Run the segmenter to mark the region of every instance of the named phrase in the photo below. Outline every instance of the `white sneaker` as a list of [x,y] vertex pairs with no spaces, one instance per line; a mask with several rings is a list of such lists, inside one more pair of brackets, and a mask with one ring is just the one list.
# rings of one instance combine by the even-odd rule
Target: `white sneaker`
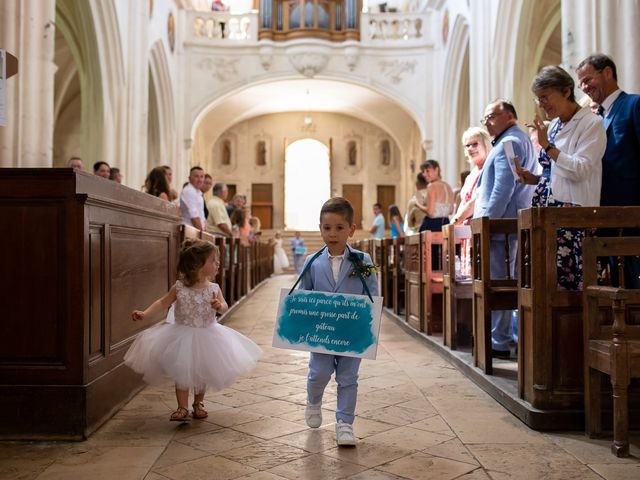
[[356,440],[353,431],[352,425],[344,423],[340,421],[336,425],[336,440],[338,446],[356,446]]
[[308,426],[312,428],[319,428],[322,423],[322,416],[321,405],[315,405],[307,404],[305,412],[305,420]]

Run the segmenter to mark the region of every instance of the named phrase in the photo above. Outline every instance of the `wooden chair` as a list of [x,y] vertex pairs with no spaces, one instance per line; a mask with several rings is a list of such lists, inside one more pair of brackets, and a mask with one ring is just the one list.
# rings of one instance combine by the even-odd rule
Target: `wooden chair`
[[[511,235],[515,236],[517,231],[517,222],[516,218],[491,219],[487,217],[472,219],[471,225],[473,240],[472,246],[473,256],[472,268],[473,274],[473,341],[474,365],[480,368],[487,374],[493,374],[492,357],[491,326],[491,310],[512,310],[518,308],[518,289],[516,279],[511,278],[501,279],[492,279],[490,273],[490,252],[491,236],[497,236],[506,239]],[[517,253],[509,250],[509,242],[505,241],[504,261],[508,266],[512,256]]]
[[[638,320],[637,312],[640,301],[640,290],[629,290],[620,288],[597,286],[596,258],[603,255],[624,256],[637,255],[640,251],[640,237],[628,237],[624,238],[585,238],[583,244],[584,288],[584,349],[585,425],[587,435],[594,436],[601,434],[601,374],[610,375],[613,392],[613,435],[612,452],[619,457],[625,457],[629,455],[628,387],[631,379],[640,377],[640,324]],[[612,323],[601,321],[600,305],[603,302],[611,308]],[[636,317],[632,317],[629,305],[635,305]]]
[[[463,345],[470,344],[471,340],[472,323],[471,302],[473,295],[471,273],[466,271],[467,260],[470,260],[471,227],[467,225],[455,226],[446,224],[443,228],[442,254],[443,264],[443,343],[453,350],[457,348],[459,344]],[[461,268],[457,270],[456,265],[457,258],[460,260]]]
[[226,280],[227,291],[228,295],[226,299],[229,306],[235,303],[238,297],[237,292],[237,278],[238,274],[237,267],[237,259],[238,255],[237,251],[238,239],[231,238],[227,238],[226,241],[228,252],[225,257],[225,262],[227,271]]
[[443,270],[442,266],[443,264],[441,255],[442,249],[443,237],[441,232],[423,231],[420,235],[421,264],[422,300],[422,305],[424,324],[424,331],[429,335],[442,332],[442,318]]
[[379,263],[377,259],[375,264],[379,267],[380,275],[380,295],[384,297],[383,305],[388,308],[393,308],[393,276],[389,262],[389,252],[393,245],[393,240],[389,238],[381,239],[382,247]]
[[391,269],[393,281],[393,310],[396,315],[402,315],[405,309],[405,289],[404,254],[404,247],[405,237],[398,238],[394,239],[393,238],[392,247],[389,251],[389,264]]
[[424,316],[422,284],[421,253],[422,243],[420,234],[404,237],[404,255],[403,257],[405,286],[404,291],[405,318],[408,325],[418,331],[424,331],[425,324],[424,320]]

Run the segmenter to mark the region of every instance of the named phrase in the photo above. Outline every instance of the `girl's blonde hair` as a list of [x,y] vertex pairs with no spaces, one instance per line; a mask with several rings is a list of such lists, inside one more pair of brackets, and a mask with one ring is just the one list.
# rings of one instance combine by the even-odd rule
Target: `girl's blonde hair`
[[179,279],[187,286],[191,286],[197,283],[198,279],[198,274],[200,270],[204,265],[213,251],[219,256],[219,248],[210,242],[197,239],[185,239],[182,245],[179,253],[178,268],[177,266]]

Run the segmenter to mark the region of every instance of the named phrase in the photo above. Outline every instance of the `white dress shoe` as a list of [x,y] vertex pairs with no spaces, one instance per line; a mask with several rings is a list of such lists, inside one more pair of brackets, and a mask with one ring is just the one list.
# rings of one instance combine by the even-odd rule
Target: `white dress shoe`
[[307,404],[305,412],[305,420],[308,426],[312,428],[319,428],[322,423],[322,416],[321,405],[313,405]]
[[336,425],[336,440],[338,446],[356,446],[356,440],[353,431],[352,425],[341,422],[337,422]]

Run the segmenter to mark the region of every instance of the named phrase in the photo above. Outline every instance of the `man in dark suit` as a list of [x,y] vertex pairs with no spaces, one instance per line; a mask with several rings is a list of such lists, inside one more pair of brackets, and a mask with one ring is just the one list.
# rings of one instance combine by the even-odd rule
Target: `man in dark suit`
[[[601,206],[640,206],[640,95],[624,93],[618,86],[616,66],[612,59],[602,54],[595,54],[588,57],[579,64],[576,71],[580,88],[595,102],[599,104],[598,114],[602,116],[607,135],[607,145],[603,160],[603,167],[601,197]],[[640,259],[636,257],[625,262],[625,284],[627,288],[640,288]],[[612,267],[612,275],[616,274],[616,269]],[[636,235],[640,232],[625,232]]]

